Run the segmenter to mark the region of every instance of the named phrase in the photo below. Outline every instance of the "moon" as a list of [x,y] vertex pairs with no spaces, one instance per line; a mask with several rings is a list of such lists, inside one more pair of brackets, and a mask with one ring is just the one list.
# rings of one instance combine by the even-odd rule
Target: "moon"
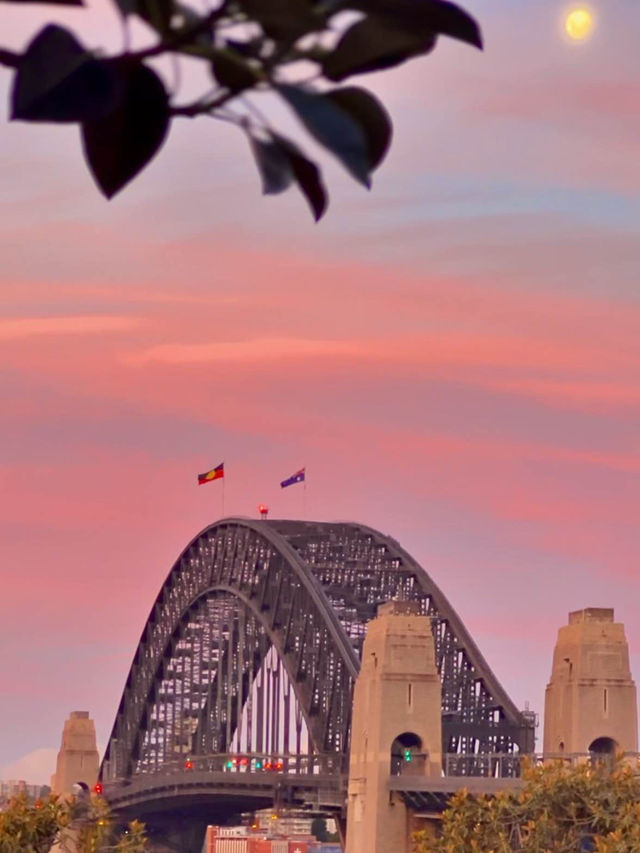
[[585,41],[592,34],[595,24],[594,17],[591,11],[585,7],[579,7],[572,10],[565,16],[564,26],[565,32],[572,41]]

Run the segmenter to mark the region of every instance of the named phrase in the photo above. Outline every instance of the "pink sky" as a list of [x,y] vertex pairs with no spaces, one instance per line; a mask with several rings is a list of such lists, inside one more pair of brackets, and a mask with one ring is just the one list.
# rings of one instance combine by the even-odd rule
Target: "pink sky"
[[[556,631],[572,608],[611,605],[627,628],[636,676],[640,673],[640,535],[640,302],[638,291],[640,200],[637,50],[640,22],[633,0],[598,2],[600,26],[590,45],[567,47],[556,33],[563,3],[543,0],[471,0],[466,5],[483,23],[487,45],[484,55],[445,41],[432,56],[385,76],[360,79],[383,95],[396,122],[394,148],[367,195],[324,159],[333,202],[328,217],[315,227],[300,197],[262,199],[250,159],[230,129],[210,124],[179,123],[159,157],[135,184],[109,204],[100,199],[82,162],[75,130],[10,125],[3,134],[0,248],[0,502],[2,589],[0,597],[0,777],[23,774],[33,782],[47,781],[65,717],[71,709],[89,709],[105,744],[143,623],[164,576],[188,539],[221,514],[220,483],[198,489],[195,474],[226,461],[226,514],[255,515],[258,502],[269,503],[274,517],[297,517],[302,510],[297,488],[280,492],[278,482],[305,464],[308,470],[307,516],[359,521],[393,535],[418,559],[451,600],[514,701],[541,712]],[[14,45],[28,28],[12,13]]]

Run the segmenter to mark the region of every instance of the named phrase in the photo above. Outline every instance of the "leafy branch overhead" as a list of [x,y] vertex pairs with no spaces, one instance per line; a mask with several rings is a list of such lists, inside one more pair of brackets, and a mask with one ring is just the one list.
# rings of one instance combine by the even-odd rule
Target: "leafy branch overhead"
[[[281,134],[258,109],[251,97],[264,91],[277,95],[315,141],[331,153],[355,180],[369,188],[372,173],[384,159],[391,141],[392,127],[388,113],[377,97],[359,86],[334,86],[355,75],[386,69],[433,50],[439,36],[447,36],[482,48],[479,26],[462,8],[444,0],[226,0],[204,15],[179,0],[114,0],[127,28],[132,16],[145,22],[154,34],[150,47],[107,56],[82,44],[70,30],[50,22],[39,31],[21,54],[0,48],[0,63],[13,69],[10,116],[14,120],[79,124],[85,159],[100,190],[109,199],[127,185],[157,154],[168,135],[173,119],[207,116],[235,124],[244,133],[257,166],[265,194],[279,194],[295,184],[304,195],[317,221],[323,214],[329,201],[319,168],[298,145]],[[170,94],[153,62],[162,56],[187,57],[201,62],[204,94],[194,100],[181,102],[178,93]],[[82,6],[84,0],[47,0],[57,5]]]

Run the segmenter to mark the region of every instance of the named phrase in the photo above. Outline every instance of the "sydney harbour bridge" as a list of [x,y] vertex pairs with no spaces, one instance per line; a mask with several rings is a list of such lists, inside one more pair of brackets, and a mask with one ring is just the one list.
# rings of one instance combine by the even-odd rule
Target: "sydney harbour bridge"
[[491,762],[499,758],[503,775],[520,754],[534,751],[534,723],[531,714],[518,710],[494,675],[460,618],[430,576],[395,540],[361,524],[227,518],[210,525],[188,544],[168,575],[152,607],[131,666],[101,768],[103,791],[118,814],[142,818],[153,827],[186,829],[275,804],[344,817],[352,700],[367,622],[375,616],[378,604],[392,600],[418,601],[422,613],[431,617],[442,696],[443,771],[450,775],[492,774]]

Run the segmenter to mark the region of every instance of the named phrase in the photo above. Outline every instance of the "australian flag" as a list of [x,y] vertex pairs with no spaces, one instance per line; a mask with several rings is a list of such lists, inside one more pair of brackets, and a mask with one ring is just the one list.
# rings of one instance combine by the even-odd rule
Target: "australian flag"
[[281,488],[284,488],[305,481],[305,468],[302,468],[290,477],[280,482]]

